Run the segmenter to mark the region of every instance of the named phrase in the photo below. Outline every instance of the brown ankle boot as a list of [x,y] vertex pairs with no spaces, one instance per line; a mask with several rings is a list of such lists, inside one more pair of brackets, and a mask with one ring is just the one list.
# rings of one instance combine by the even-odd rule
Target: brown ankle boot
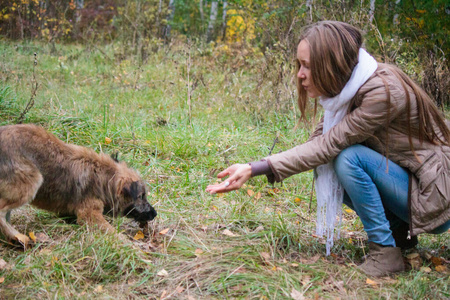
[[384,247],[373,242],[369,242],[369,252],[368,256],[363,264],[362,263],[358,268],[366,274],[370,276],[378,277],[404,271],[405,269],[402,256],[401,251],[399,247]]

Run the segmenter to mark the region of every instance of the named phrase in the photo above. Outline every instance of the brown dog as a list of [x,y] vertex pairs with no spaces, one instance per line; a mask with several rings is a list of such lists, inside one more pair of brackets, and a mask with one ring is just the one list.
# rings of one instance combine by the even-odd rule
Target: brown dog
[[61,216],[76,216],[79,224],[98,225],[101,229],[113,232],[114,228],[104,219],[103,212],[112,212],[114,216],[121,214],[133,218],[141,223],[154,219],[156,212],[146,199],[146,191],[144,182],[135,171],[127,167],[125,163],[117,161],[105,154],[98,154],[92,150],[79,146],[65,143],[60,140],[40,127],[33,125],[12,125],[0,127],[0,229],[7,239],[19,242],[25,246],[30,242],[29,238],[12,227],[7,220],[10,211],[25,204],[30,203],[39,208],[54,212]]

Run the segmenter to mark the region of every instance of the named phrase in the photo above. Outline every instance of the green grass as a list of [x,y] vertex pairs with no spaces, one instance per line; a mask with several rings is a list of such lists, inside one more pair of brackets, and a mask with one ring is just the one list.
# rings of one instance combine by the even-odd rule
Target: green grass
[[[35,51],[39,62],[34,71],[39,85],[34,106],[26,116],[25,122],[41,124],[64,141],[111,153],[119,150],[121,159],[140,172],[148,184],[149,199],[159,213],[145,239],[128,243],[61,219],[49,213],[27,206],[13,212],[12,222],[20,232],[44,233],[50,240],[25,251],[0,243],[0,256],[8,265],[0,270],[0,298],[39,299],[55,298],[104,299],[225,299],[289,299],[293,289],[303,293],[307,299],[325,298],[360,299],[376,298],[445,299],[450,297],[448,273],[437,272],[430,261],[424,260],[423,265],[432,267],[430,274],[416,269],[391,278],[377,279],[378,285],[366,284],[366,278],[356,268],[365,252],[365,236],[360,222],[354,214],[344,213],[343,238],[336,241],[332,256],[326,257],[323,241],[315,236],[315,202],[309,212],[312,173],[308,172],[287,179],[274,190],[264,177],[252,178],[244,189],[224,195],[212,196],[204,192],[207,185],[215,181],[218,172],[232,163],[253,161],[267,156],[276,136],[280,138],[273,151],[282,151],[306,140],[312,128],[303,124],[296,132],[292,130],[297,121],[294,94],[295,87],[287,75],[283,85],[274,86],[268,72],[267,78],[260,78],[263,61],[253,58],[231,57],[225,60],[210,50],[191,49],[190,72],[192,115],[190,120],[187,99],[187,74],[188,48],[182,43],[176,43],[151,55],[147,61],[142,62],[131,56],[121,59],[121,46],[112,44],[99,48],[77,45],[56,45],[57,53],[52,55],[49,45],[29,42],[15,43],[4,41],[0,44],[0,124],[14,124],[30,98]],[[420,251],[450,259],[449,233],[436,236],[420,235]],[[110,220],[123,234],[132,238],[139,229],[137,224],[127,219]],[[261,193],[261,198],[248,197],[248,189]],[[230,230],[235,236],[223,235],[225,229]],[[281,101],[277,103],[274,96],[279,91]],[[166,235],[159,234],[165,229],[170,229]],[[241,68],[233,68],[239,61]]]

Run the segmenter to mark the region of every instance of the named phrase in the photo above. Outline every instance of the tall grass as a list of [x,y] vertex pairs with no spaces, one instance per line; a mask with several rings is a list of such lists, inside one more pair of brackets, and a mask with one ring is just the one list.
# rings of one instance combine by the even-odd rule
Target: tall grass
[[[149,199],[160,214],[151,226],[149,235],[142,240],[131,240],[139,229],[133,221],[121,218],[110,221],[132,241],[131,245],[28,206],[13,212],[12,222],[20,232],[44,233],[50,239],[24,252],[0,243],[0,256],[8,265],[0,269],[0,299],[72,298],[127,299],[207,299],[214,298],[289,299],[294,288],[308,298],[383,298],[444,299],[450,296],[448,273],[437,272],[429,260],[423,266],[431,266],[431,272],[417,270],[401,274],[393,278],[377,279],[377,284],[366,284],[367,277],[357,271],[356,265],[365,253],[364,234],[361,224],[354,214],[344,212],[343,239],[337,241],[331,256],[325,258],[325,244],[314,235],[315,206],[314,197],[311,212],[309,203],[312,180],[311,172],[294,176],[272,188],[264,177],[252,178],[242,190],[224,195],[211,196],[204,192],[206,185],[215,181],[218,171],[233,163],[257,160],[268,155],[275,138],[279,137],[273,152],[285,150],[306,140],[313,126],[305,124],[296,131],[292,130],[297,122],[293,84],[288,79],[275,90],[270,78],[261,78],[259,58],[245,58],[246,62],[240,69],[233,68],[233,57],[221,57],[208,48],[190,48],[190,59],[185,43],[175,43],[150,55],[145,62],[135,57],[122,57],[120,45],[110,44],[99,48],[77,45],[56,45],[56,55],[47,44],[25,42],[17,44],[3,41],[0,45],[0,120],[2,124],[12,124],[30,99],[34,53],[37,52],[36,80],[39,84],[34,106],[25,116],[25,122],[40,124],[63,140],[109,153],[120,151],[120,158],[139,171],[148,184]],[[420,250],[449,259],[449,233],[440,236],[422,235]],[[188,69],[192,117],[189,121],[188,90]],[[275,102],[275,92],[280,94],[281,104]],[[255,193],[251,198],[246,191],[251,189]]]

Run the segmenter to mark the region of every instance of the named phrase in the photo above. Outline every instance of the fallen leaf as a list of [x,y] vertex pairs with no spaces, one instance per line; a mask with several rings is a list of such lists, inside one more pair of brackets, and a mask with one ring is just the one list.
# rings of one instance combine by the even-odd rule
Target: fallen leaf
[[260,254],[261,256],[264,260],[266,264],[270,264],[271,259],[271,255],[269,253],[265,252],[261,252]]
[[313,264],[317,262],[320,259],[321,255],[319,254],[317,254],[312,257],[308,259],[302,258],[300,258],[300,262],[303,264]]
[[296,263],[291,263],[291,266],[293,267],[297,267],[300,265]]
[[344,211],[350,214],[354,214],[354,211],[351,209],[347,209],[349,208],[345,209],[344,210]]
[[0,283],[3,283],[5,279],[6,278],[2,277],[0,279]]
[[7,264],[5,260],[1,259],[0,260],[0,270],[5,269],[6,269],[8,264]]
[[294,199],[295,203],[300,203],[301,201],[301,199],[297,197]]
[[311,279],[311,277],[307,275],[306,276],[302,276],[301,281],[302,285],[305,286],[310,283]]
[[180,286],[176,288],[176,292],[178,293],[182,293],[185,289],[184,287]]
[[52,252],[52,250],[48,248],[42,248],[44,249],[40,250],[40,254],[46,255],[50,255]]
[[429,267],[421,267],[420,270],[421,271],[425,273],[429,273],[433,270]]
[[198,248],[195,250],[195,255],[198,256],[199,256],[204,253],[203,250],[202,250]]
[[169,275],[167,271],[164,269],[160,270],[158,273],[157,271],[157,276],[163,277],[167,277]]
[[196,298],[194,298],[194,297],[189,295],[188,297],[187,295],[187,300],[196,300]]
[[273,196],[280,191],[279,190],[278,188],[273,188],[275,189],[269,189],[268,192],[269,195]]
[[112,142],[111,138],[107,137],[105,137],[105,144],[110,144]]
[[31,230],[28,235],[29,235],[29,237],[34,241],[32,242],[36,242],[36,237],[34,233],[35,232],[31,232]]
[[442,273],[446,273],[447,271],[447,267],[444,265],[439,265],[435,267],[435,270],[438,272]]
[[305,298],[303,294],[303,293],[300,292],[293,288],[290,295],[291,295],[292,299],[297,300],[304,300]]
[[37,242],[44,243],[49,242],[52,240],[44,233],[41,232],[36,234],[36,238]]
[[254,194],[254,191],[249,189],[248,191],[247,189],[247,193],[251,198]]
[[431,257],[431,261],[434,266],[438,266],[443,264],[443,259],[438,257],[433,257],[435,256]]
[[379,283],[375,281],[370,279],[371,278],[367,278],[366,280],[366,284],[368,284],[372,286],[377,286]]
[[102,285],[98,285],[94,290],[94,292],[102,292],[103,290],[103,286]]
[[29,242],[29,238],[27,236],[20,233],[19,233],[15,235],[15,237],[22,245],[26,247],[27,246]]
[[161,299],[165,298],[166,294],[167,296],[167,292],[168,291],[164,290],[161,295],[160,298]]
[[415,270],[419,270],[422,265],[422,260],[419,254],[417,253],[411,253],[406,256],[407,263],[408,262],[410,266],[411,264],[411,268]]
[[227,229],[226,228],[223,232],[222,230],[222,234],[228,236],[233,237],[240,236],[236,234]]
[[420,256],[419,255],[418,253],[411,253],[407,255],[406,258],[410,260],[410,259],[414,259]]
[[170,229],[171,228],[167,228],[159,232],[160,235],[164,235],[168,233]]
[[135,235],[133,238],[135,240],[139,240],[144,238],[144,234],[140,229]]
[[261,192],[257,192],[255,196],[255,199],[258,200],[261,198]]

